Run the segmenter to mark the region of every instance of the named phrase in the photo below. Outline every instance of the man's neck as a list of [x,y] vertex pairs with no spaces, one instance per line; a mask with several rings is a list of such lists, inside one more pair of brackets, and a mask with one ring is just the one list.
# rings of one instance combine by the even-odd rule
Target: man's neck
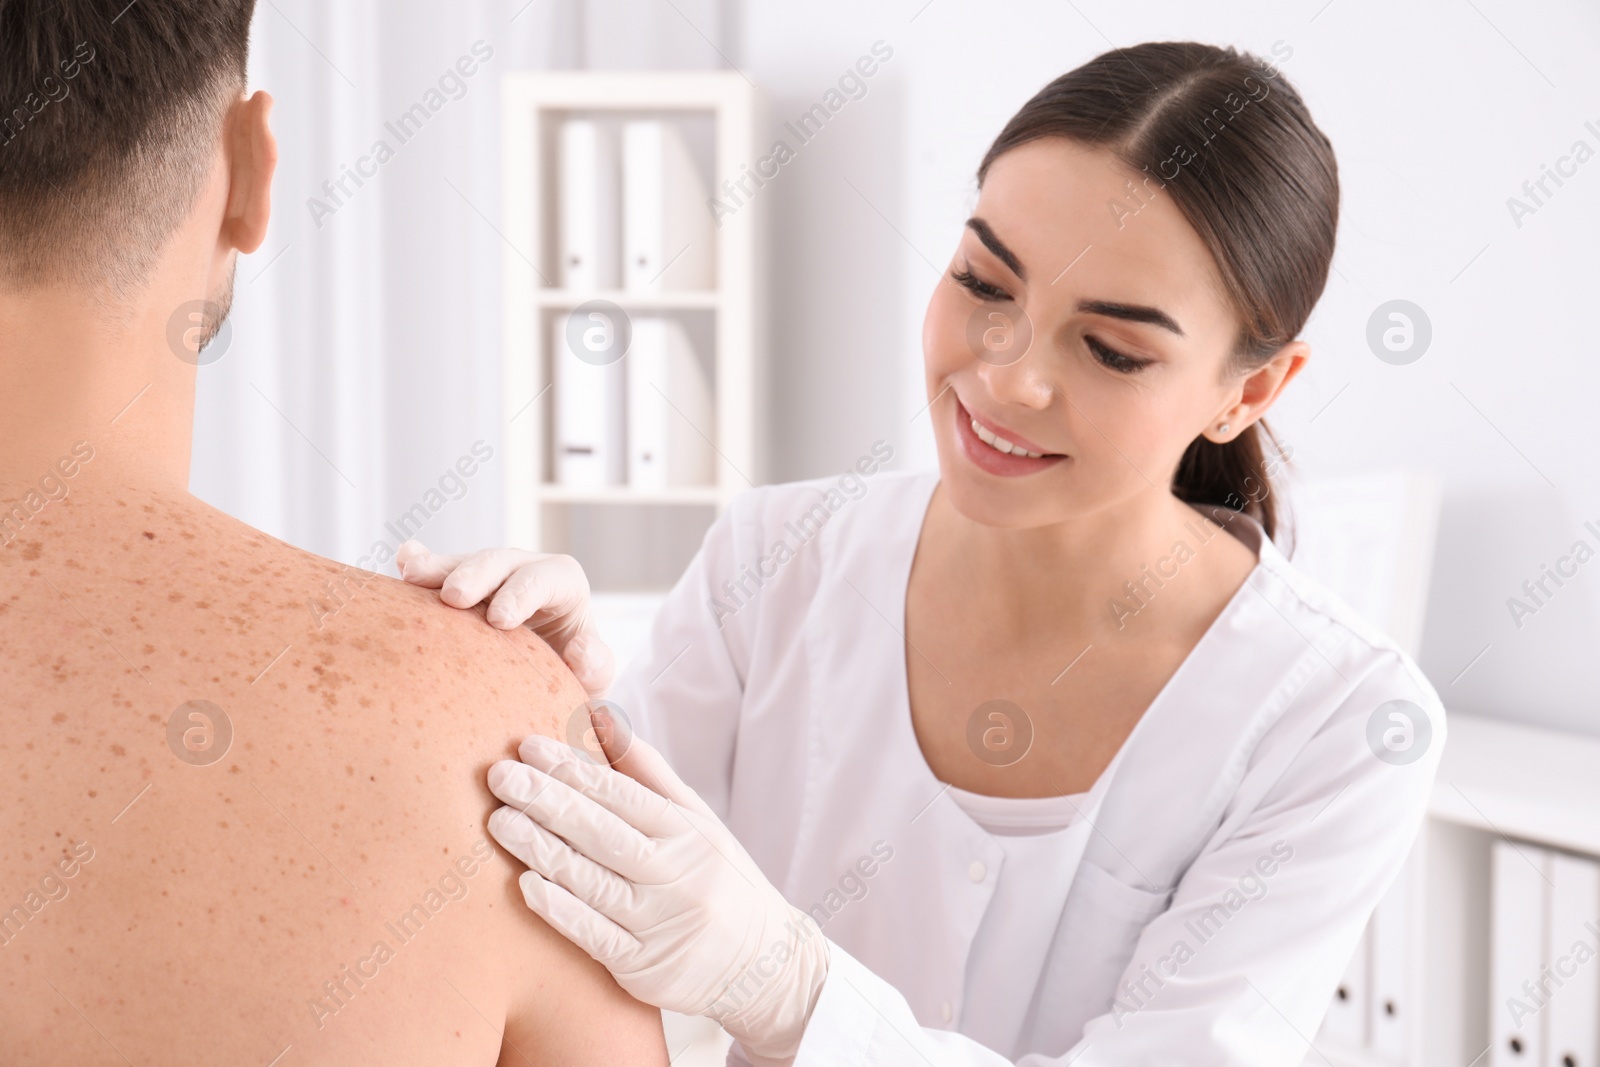
[[183,490],[187,489],[194,405],[194,367],[174,353],[167,340],[168,317],[151,305],[136,308],[110,323],[97,301],[69,289],[40,288],[23,291],[0,290],[0,500],[13,496],[18,488],[30,486],[82,442],[94,450],[96,483]]

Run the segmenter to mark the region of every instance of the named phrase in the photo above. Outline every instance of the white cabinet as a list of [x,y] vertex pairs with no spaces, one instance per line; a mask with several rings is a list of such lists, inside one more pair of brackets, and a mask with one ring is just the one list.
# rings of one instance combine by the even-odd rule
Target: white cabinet
[[[1482,1067],[1519,1063],[1533,1067],[1593,1067],[1600,992],[1600,873],[1600,743],[1597,739],[1473,716],[1450,715],[1448,737],[1430,807],[1405,877],[1379,909],[1364,941],[1374,949],[1369,960],[1368,1039],[1354,1044],[1345,1008],[1334,1009],[1305,1062],[1346,1067]],[[1400,1015],[1399,1045],[1384,1041],[1377,1014],[1383,1010],[1378,943],[1396,900],[1409,901],[1410,935],[1401,941]]]
[[[578,556],[597,591],[663,592],[687,564],[708,525],[735,494],[764,480],[763,258],[760,254],[767,194],[749,176],[759,159],[755,139],[761,104],[754,87],[736,71],[610,72],[517,72],[503,79],[504,394],[506,543]],[[556,418],[552,371],[564,324],[596,307],[623,318],[668,317],[683,325],[712,385],[709,411],[682,413],[714,451],[712,479],[702,485],[562,484],[553,448]],[[661,284],[628,286],[629,270],[589,272],[571,269],[572,244],[602,233],[607,240],[626,240],[621,227],[561,225],[560,188],[582,180],[583,168],[563,167],[563,150],[577,152],[588,138],[618,133],[641,154],[640,122],[669,122],[677,135],[657,147],[666,174],[696,168],[708,199],[688,206],[692,219],[657,219],[651,232],[658,245],[690,232],[701,247],[663,253]],[[595,183],[600,195],[627,199],[625,181]],[[562,279],[593,278],[597,287],[571,288]],[[695,283],[689,288],[671,284],[675,271]],[[600,165],[623,154],[606,150]]]

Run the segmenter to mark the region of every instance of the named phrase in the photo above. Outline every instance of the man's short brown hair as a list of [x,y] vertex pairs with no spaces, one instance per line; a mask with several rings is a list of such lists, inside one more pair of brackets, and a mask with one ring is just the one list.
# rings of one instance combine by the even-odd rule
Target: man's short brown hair
[[244,89],[252,0],[0,0],[0,284],[21,287],[71,280],[127,295],[141,286],[167,240],[193,207],[228,107]]

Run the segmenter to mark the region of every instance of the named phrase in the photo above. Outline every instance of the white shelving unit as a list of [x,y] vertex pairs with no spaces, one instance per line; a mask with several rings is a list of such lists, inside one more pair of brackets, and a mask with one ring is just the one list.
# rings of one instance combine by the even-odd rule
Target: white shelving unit
[[1460,714],[1448,717],[1448,738],[1426,820],[1411,861],[1417,876],[1408,885],[1412,918],[1406,940],[1407,960],[1404,1056],[1386,1056],[1320,1040],[1306,1062],[1353,1067],[1484,1067],[1496,1061],[1490,1045],[1490,1014],[1506,1008],[1490,1002],[1491,847],[1502,838],[1600,858],[1600,739]]
[[[557,153],[559,124],[566,117],[661,118],[711,129],[698,162],[709,194],[731,202],[720,188],[724,179],[738,180],[760,157],[754,137],[761,103],[752,85],[735,71],[651,72],[516,72],[502,81],[504,182],[504,322],[505,488],[506,544],[571,553],[586,565],[597,591],[660,592],[687,560],[704,529],[738,492],[765,479],[759,412],[765,411],[763,266],[760,254],[765,194],[759,188],[714,228],[715,287],[709,290],[644,293],[623,289],[576,291],[560,287],[557,241]],[[569,310],[595,299],[609,301],[630,315],[661,313],[710,323],[698,333],[711,338],[716,482],[703,487],[644,490],[623,485],[581,490],[553,482],[550,323]],[[635,562],[652,554],[665,556],[645,568],[662,576],[607,585],[607,558]]]

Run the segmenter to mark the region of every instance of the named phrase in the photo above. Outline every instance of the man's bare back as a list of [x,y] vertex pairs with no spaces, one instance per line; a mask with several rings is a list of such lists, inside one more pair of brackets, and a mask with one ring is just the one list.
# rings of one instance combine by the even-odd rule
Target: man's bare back
[[[665,1063],[659,1013],[628,998],[602,969],[523,906],[510,862],[487,842],[485,769],[531,731],[562,737],[584,694],[558,657],[530,632],[498,633],[473,615],[439,605],[436,595],[378,576],[352,582],[348,569],[287,546],[174,491],[114,489],[87,462],[64,500],[49,502],[0,553],[0,775],[0,1062],[11,1064],[609,1064]],[[330,607],[328,581],[345,591],[337,611],[314,613],[308,601]]]

